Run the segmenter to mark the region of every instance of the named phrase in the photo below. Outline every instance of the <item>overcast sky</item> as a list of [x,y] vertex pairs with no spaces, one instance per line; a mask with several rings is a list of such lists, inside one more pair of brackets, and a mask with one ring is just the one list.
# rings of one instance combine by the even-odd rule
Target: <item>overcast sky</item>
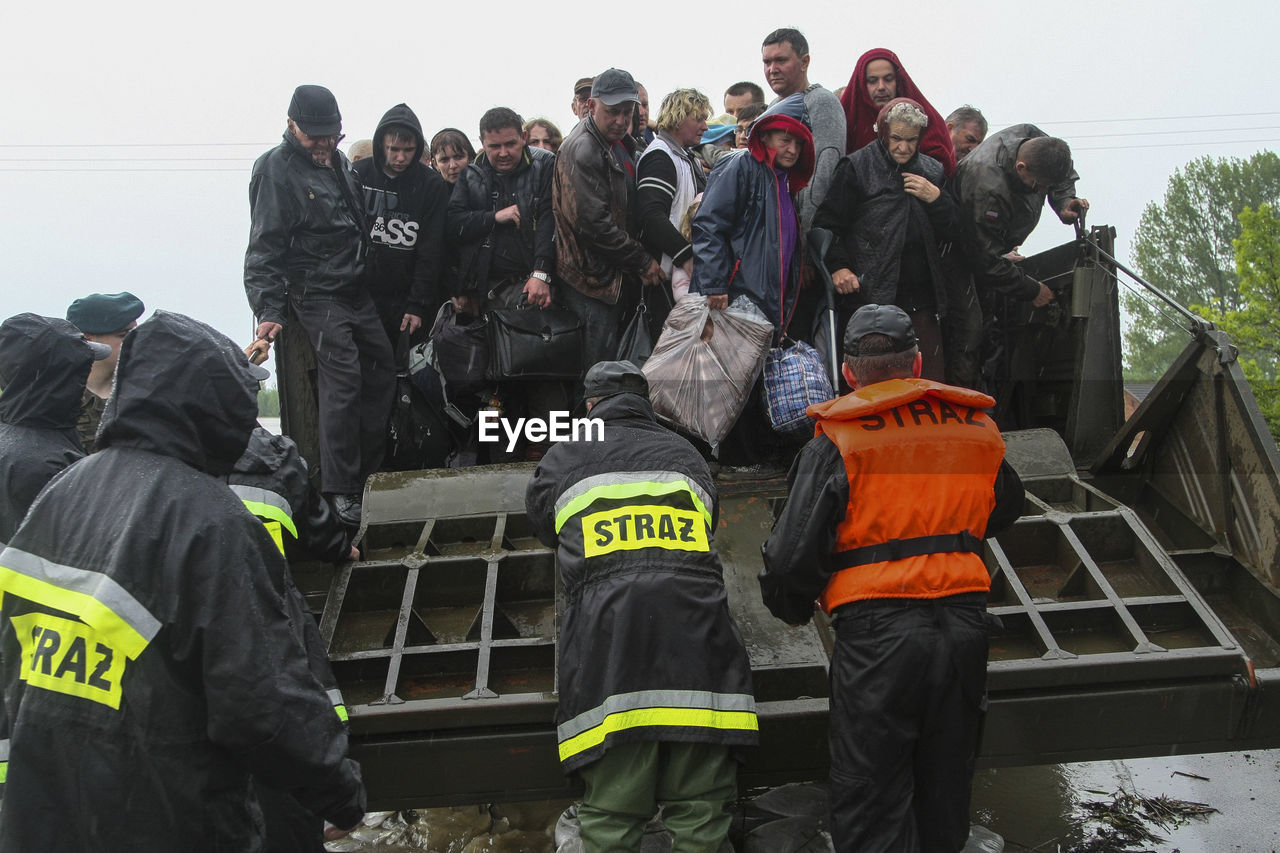
[[[340,101],[347,141],[369,136],[384,110],[403,100],[417,112],[427,134],[454,125],[476,139],[479,115],[494,105],[510,106],[527,118],[543,114],[569,131],[572,81],[612,66],[628,69],[647,86],[655,115],[663,94],[690,85],[708,93],[718,113],[724,88],[740,79],[765,84],[759,55],[762,36],[779,25],[801,28],[811,44],[810,79],[833,89],[847,83],[859,54],[875,46],[894,49],[918,86],[943,115],[964,102],[981,107],[995,129],[1027,120],[1071,142],[1092,222],[1118,228],[1122,260],[1145,203],[1160,198],[1173,169],[1200,155],[1243,156],[1280,144],[1280,66],[1275,45],[1280,6],[1272,0],[1241,2],[1076,2],[723,3],[492,2],[447,5],[404,2],[156,4],[124,0],[106,5],[8,3],[0,16],[0,235],[0,288],[5,316],[26,310],[61,317],[72,299],[90,292],[132,291],[148,305],[191,314],[247,344],[253,328],[241,281],[248,224],[247,184],[253,159],[279,141],[291,92],[298,83],[326,84]],[[1072,232],[1047,214],[1023,250],[1028,254],[1068,240]]]

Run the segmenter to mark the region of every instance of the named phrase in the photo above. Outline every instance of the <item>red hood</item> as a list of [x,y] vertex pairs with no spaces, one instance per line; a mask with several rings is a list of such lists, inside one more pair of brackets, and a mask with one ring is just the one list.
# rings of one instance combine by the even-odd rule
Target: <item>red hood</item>
[[815,168],[815,148],[811,131],[800,121],[788,115],[780,113],[765,114],[752,126],[748,139],[748,148],[752,156],[758,161],[773,168],[775,151],[764,145],[762,138],[764,132],[774,129],[784,130],[800,139],[802,143],[801,152],[796,164],[788,170],[788,185],[791,192],[796,193],[807,186]]
[[858,150],[876,138],[874,127],[880,111],[871,99],[865,83],[867,64],[877,60],[887,60],[895,67],[897,81],[897,97],[914,100],[928,116],[929,122],[922,135],[919,150],[942,163],[946,177],[950,178],[955,170],[954,148],[944,119],[918,89],[894,52],[883,48],[876,48],[868,51],[861,56],[841,97],[841,102],[846,114],[847,126],[846,154]]

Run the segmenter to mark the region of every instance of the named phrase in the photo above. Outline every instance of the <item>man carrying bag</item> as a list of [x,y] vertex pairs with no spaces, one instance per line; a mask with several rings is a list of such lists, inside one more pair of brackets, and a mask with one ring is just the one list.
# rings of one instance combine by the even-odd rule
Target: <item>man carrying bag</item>
[[[459,268],[454,304],[460,315],[489,315],[489,375],[500,381],[499,394],[505,412],[543,418],[553,409],[567,409],[567,394],[559,382],[543,378],[511,358],[513,347],[521,351],[521,341],[554,339],[567,331],[552,304],[550,272],[555,266],[554,219],[552,212],[552,184],[555,154],[527,146],[522,118],[509,108],[497,107],[483,114],[479,127],[483,150],[462,174],[449,203],[447,236],[458,248]],[[491,449],[490,462],[540,458],[545,447],[532,445],[508,454]],[[575,378],[581,369],[579,344],[578,363],[565,366]],[[543,355],[538,360],[556,362],[564,360]]]

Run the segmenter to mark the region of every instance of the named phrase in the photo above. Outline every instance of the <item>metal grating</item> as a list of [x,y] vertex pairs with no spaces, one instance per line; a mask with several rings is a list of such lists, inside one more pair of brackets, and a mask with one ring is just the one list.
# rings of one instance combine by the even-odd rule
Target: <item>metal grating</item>
[[991,638],[989,681],[992,690],[1053,687],[1151,679],[1243,674],[1248,661],[1232,636],[1135,513],[1072,475],[1026,479],[1027,498],[1021,520],[986,546],[986,560],[993,579],[988,608],[1003,623]]
[[378,718],[378,708],[397,710],[397,729],[418,724],[444,728],[486,723],[479,709],[488,703],[500,707],[504,722],[511,722],[512,707],[525,708],[529,721],[545,721],[555,704],[556,674],[555,640],[560,600],[554,553],[537,542],[527,517],[517,512],[367,524],[361,539],[364,561],[342,567],[334,576],[320,625],[333,667],[349,706],[363,707],[364,717]]

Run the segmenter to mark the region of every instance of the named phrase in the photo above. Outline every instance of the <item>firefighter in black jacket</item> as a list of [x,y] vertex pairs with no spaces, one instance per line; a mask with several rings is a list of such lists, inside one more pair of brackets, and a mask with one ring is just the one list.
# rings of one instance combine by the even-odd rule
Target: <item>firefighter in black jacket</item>
[[600,362],[589,370],[583,384],[592,416],[603,421],[603,441],[564,441],[553,446],[537,468],[526,493],[526,509],[540,541],[556,550],[566,601],[560,638],[558,736],[562,770],[580,773],[586,787],[579,818],[587,850],[638,850],[644,827],[661,803],[666,827],[676,837],[676,849],[718,850],[731,824],[727,807],[736,794],[735,748],[757,744],[758,734],[749,663],[741,635],[729,612],[720,559],[710,543],[717,516],[716,490],[707,465],[690,443],[655,422],[643,373],[629,362]]
[[252,851],[261,849],[261,822],[249,774],[291,794],[315,814],[346,830],[363,816],[364,794],[358,766],[347,758],[346,726],[308,664],[306,648],[290,623],[283,559],[262,525],[229,490],[223,478],[244,451],[256,418],[257,373],[234,343],[201,322],[159,311],[125,339],[101,432],[102,451],[80,462],[47,488],[0,557],[0,652],[10,735],[7,798],[0,822],[0,850]]
[[37,495],[53,476],[85,455],[76,428],[84,386],[94,361],[108,357],[111,347],[90,341],[69,321],[27,313],[8,318],[0,327],[0,449],[0,545],[8,541]]

